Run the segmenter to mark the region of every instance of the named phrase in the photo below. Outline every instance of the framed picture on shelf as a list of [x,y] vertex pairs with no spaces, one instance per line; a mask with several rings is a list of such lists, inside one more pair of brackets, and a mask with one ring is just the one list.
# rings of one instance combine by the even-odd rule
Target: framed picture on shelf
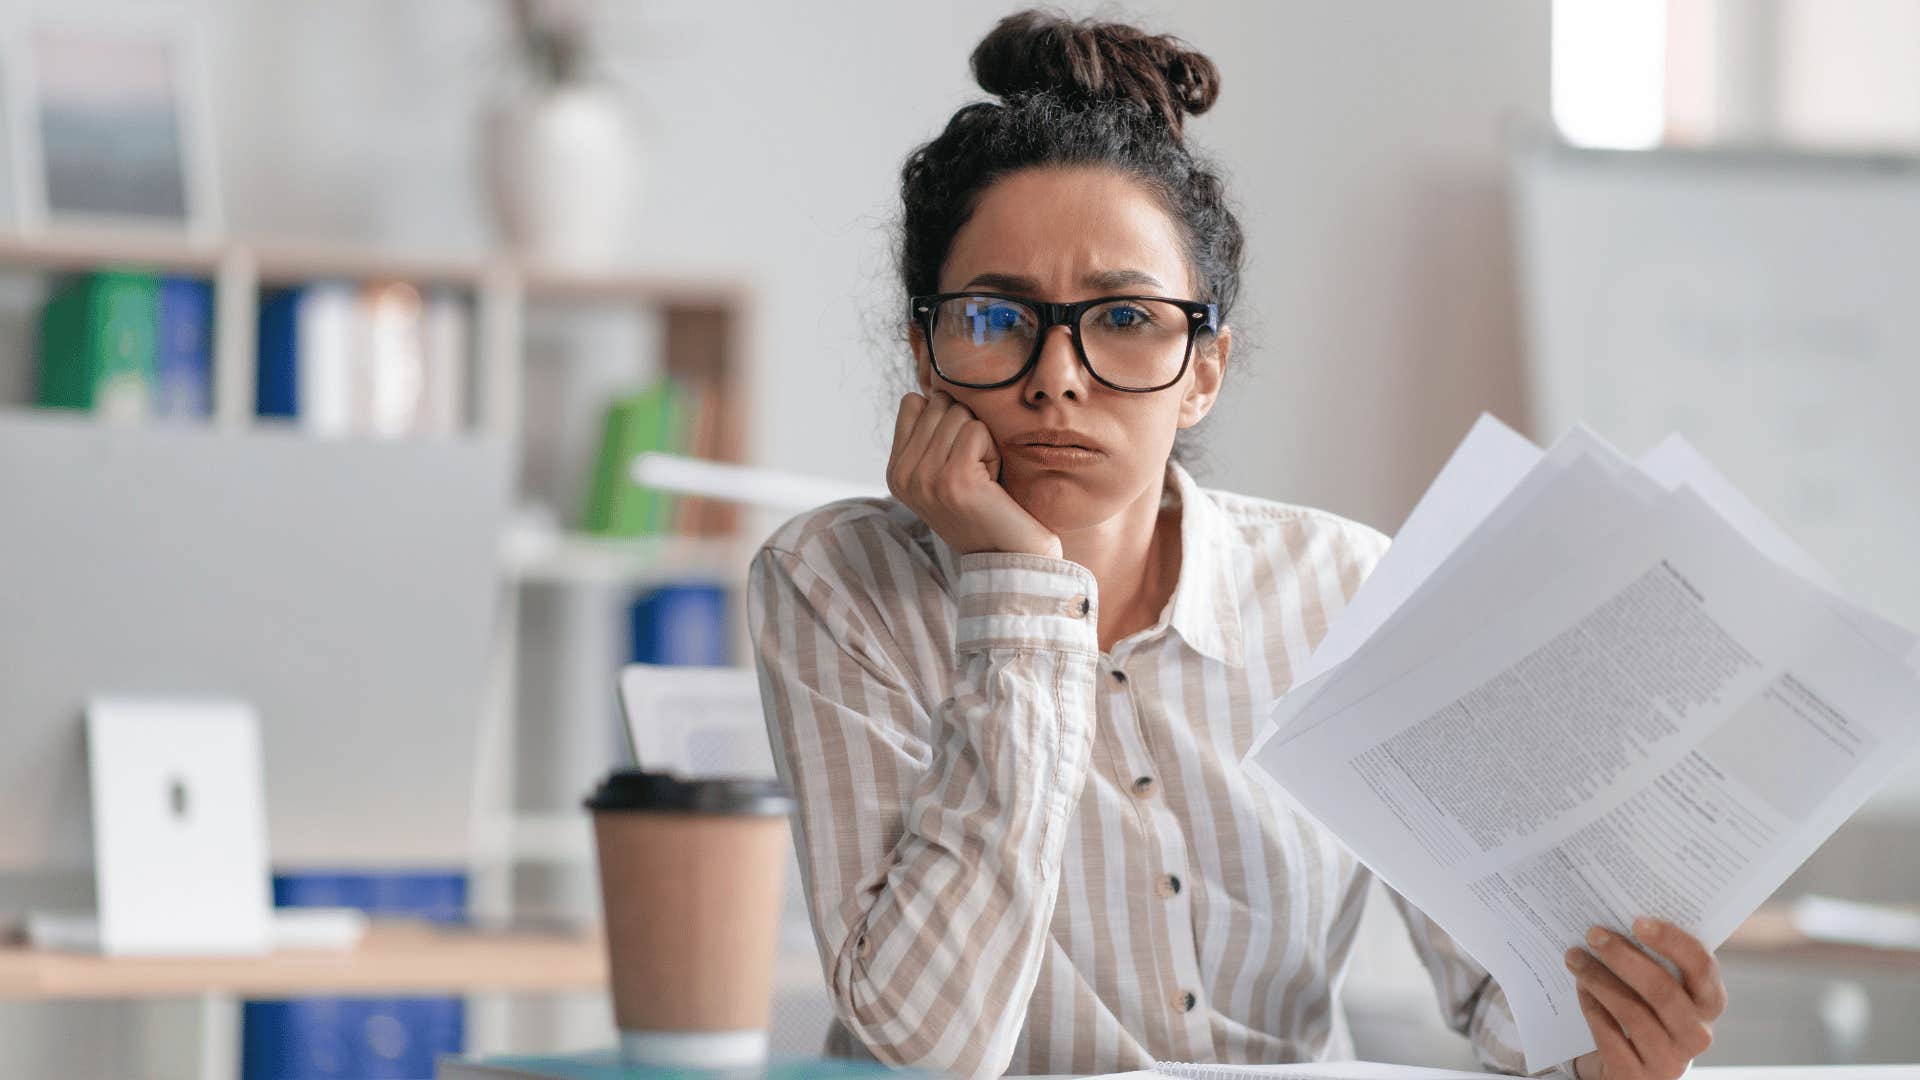
[[198,24],[183,7],[161,4],[111,9],[30,6],[16,15],[8,29],[4,59],[13,212],[17,228],[29,232],[56,229],[140,229],[208,236],[221,230],[221,222],[207,66]]

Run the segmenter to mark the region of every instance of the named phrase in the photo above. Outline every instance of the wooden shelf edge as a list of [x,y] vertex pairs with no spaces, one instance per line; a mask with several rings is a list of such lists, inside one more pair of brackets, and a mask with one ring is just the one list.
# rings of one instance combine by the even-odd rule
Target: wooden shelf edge
[[526,584],[642,586],[680,581],[695,577],[710,577],[729,584],[744,576],[750,558],[740,538],[730,536],[708,537],[673,534],[652,536],[604,537],[574,532],[556,534],[522,529],[510,530],[502,546],[501,563],[505,575]]
[[319,278],[398,279],[425,284],[478,288],[501,275],[517,283],[530,300],[653,302],[667,307],[735,309],[745,304],[749,289],[740,278],[717,274],[634,267],[563,267],[502,252],[469,254],[398,250],[333,242],[261,237],[210,238],[153,231],[68,229],[43,233],[0,232],[0,264],[55,270],[81,270],[110,265],[214,275],[228,259],[246,258],[260,283],[275,284]]
[[148,266],[169,271],[215,273],[230,245],[216,241],[141,232],[114,233],[77,230],[39,235],[0,231],[0,263],[31,266],[51,270],[82,270],[104,265]]
[[344,951],[285,951],[258,957],[125,958],[37,951],[23,946],[0,947],[0,999],[98,999],[175,997],[214,994],[267,998],[325,994],[394,994],[517,991],[538,992],[597,991],[606,986],[606,952],[599,935],[486,934],[406,922],[375,922],[358,948]]
[[[607,987],[607,952],[601,935],[488,934],[395,921],[374,923],[359,949],[340,952],[282,952],[260,958],[118,958],[34,951],[21,946],[0,947],[0,1000],[111,1000],[173,998],[212,995],[267,999],[322,995],[388,995],[502,993],[604,993]],[[816,954],[784,948],[774,964],[775,993],[826,992]]]

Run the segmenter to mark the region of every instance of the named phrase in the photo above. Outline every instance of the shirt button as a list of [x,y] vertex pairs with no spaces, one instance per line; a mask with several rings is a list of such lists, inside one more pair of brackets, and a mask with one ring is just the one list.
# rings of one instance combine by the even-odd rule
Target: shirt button
[[1184,1013],[1192,1011],[1198,1002],[1193,992],[1182,992],[1174,997],[1173,1002],[1176,1011]]
[[1156,788],[1156,781],[1151,776],[1140,776],[1132,784],[1133,793],[1138,797],[1143,798],[1152,797]]
[[1124,684],[1127,680],[1125,673],[1119,670],[1115,670],[1111,672],[1111,676],[1115,683],[1120,684]]
[[1169,874],[1164,876],[1157,882],[1156,890],[1162,898],[1171,898],[1177,895],[1181,888],[1181,882],[1177,876]]
[[1068,607],[1069,613],[1081,616],[1087,615],[1090,609],[1090,599],[1084,595],[1075,598],[1069,602]]

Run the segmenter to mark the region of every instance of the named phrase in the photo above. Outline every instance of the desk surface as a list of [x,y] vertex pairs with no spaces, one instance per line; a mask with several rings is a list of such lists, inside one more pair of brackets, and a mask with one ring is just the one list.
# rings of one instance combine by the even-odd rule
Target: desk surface
[[[35,950],[19,944],[0,945],[0,999],[116,999],[186,997],[209,995],[273,999],[311,995],[391,995],[507,992],[530,993],[604,992],[607,985],[606,949],[599,934],[530,933],[486,933],[405,920],[374,920],[362,942],[352,950],[283,951],[264,956],[236,957],[128,958]],[[825,987],[817,959],[810,950],[804,954],[782,953],[774,970],[776,988],[783,992],[806,992]]]
[[[1699,1080],[1823,1080],[1829,1076],[1842,1080],[1920,1080],[1920,1065],[1696,1065],[1688,1071],[1688,1076],[1699,1076]],[[1107,1076],[1070,1076],[1066,1073],[1047,1076],[1006,1076],[1005,1080],[1158,1080],[1162,1074],[1147,1069],[1140,1072],[1113,1072]]]
[[131,958],[53,952],[14,945],[0,947],[0,998],[63,999],[169,997],[220,994],[267,998],[313,994],[392,994],[515,991],[545,992],[602,990],[606,985],[606,954],[599,937],[550,934],[485,934],[415,922],[375,921],[357,948],[338,951],[283,951],[256,957]]
[[1762,905],[1715,953],[1722,959],[1749,960],[1786,964],[1806,968],[1920,972],[1920,949],[1893,949],[1811,940],[1794,927],[1787,905],[1781,904]]
[[[605,946],[597,935],[487,934],[402,921],[376,921],[359,947],[349,951],[285,951],[262,957],[204,958],[115,958],[34,950],[21,945],[0,945],[0,999],[123,998],[196,996],[206,994],[264,997],[357,993],[378,994],[492,992],[592,992],[607,986]],[[1718,950],[1722,958],[1810,967],[1920,971],[1920,950],[1896,951],[1809,941],[1792,927],[1784,907],[1769,905],[1757,912]],[[775,978],[782,988],[819,984],[818,963],[810,956],[782,958]]]

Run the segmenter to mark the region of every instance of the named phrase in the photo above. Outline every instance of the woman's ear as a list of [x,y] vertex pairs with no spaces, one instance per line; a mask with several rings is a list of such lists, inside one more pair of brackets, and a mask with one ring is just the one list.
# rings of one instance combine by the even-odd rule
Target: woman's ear
[[1224,371],[1230,355],[1232,340],[1232,328],[1223,328],[1203,343],[1196,343],[1196,352],[1192,364],[1193,376],[1183,396],[1178,424],[1180,428],[1192,427],[1209,412],[1217,400],[1224,377]]

